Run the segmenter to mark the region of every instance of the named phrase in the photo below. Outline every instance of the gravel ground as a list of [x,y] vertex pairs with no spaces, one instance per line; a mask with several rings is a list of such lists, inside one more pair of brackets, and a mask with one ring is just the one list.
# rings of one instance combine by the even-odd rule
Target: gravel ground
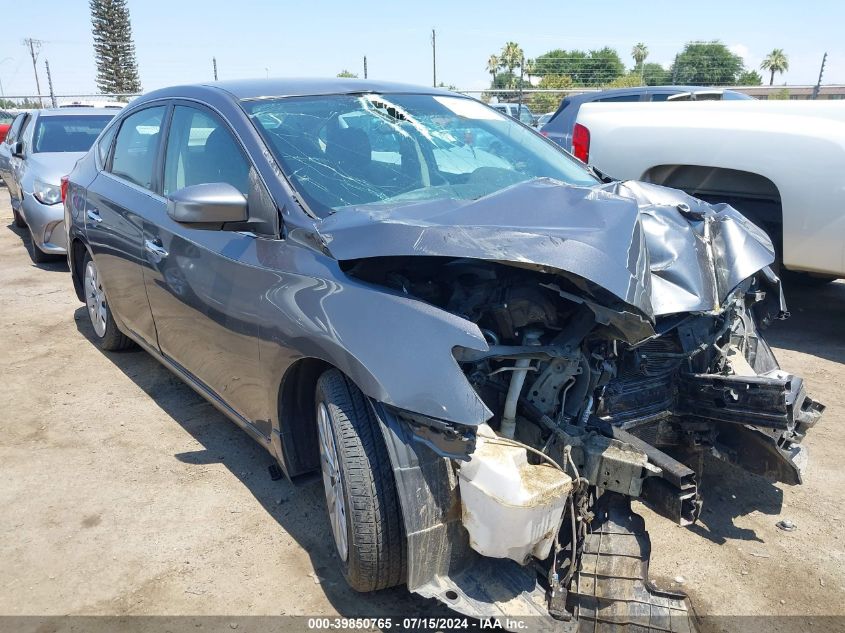
[[[0,438],[0,615],[335,615],[367,617],[443,613],[439,607],[399,589],[367,595],[351,593],[336,568],[320,482],[315,480],[294,485],[268,478],[269,455],[144,352],[102,353],[91,343],[86,313],[74,295],[65,262],[34,266],[26,253],[28,235],[14,227],[6,192],[0,190],[0,402],[5,403]],[[675,527],[642,507],[653,541],[652,573],[658,582],[671,585],[679,575],[700,614],[739,616],[768,615],[845,615],[845,471],[842,467],[845,441],[845,282],[788,293],[793,318],[770,328],[768,336],[784,368],[805,377],[811,393],[829,407],[820,425],[809,434],[810,468],[803,487],[772,485],[727,466],[709,461],[703,485],[705,509],[700,523],[690,528]],[[718,630],[744,630],[749,618],[719,620]],[[774,526],[782,517],[794,521],[798,530],[787,534]]]

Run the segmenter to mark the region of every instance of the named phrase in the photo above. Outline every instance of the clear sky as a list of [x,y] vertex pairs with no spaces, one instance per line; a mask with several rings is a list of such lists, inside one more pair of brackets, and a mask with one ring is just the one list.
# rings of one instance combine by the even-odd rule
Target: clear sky
[[[438,80],[468,90],[484,88],[490,83],[485,61],[509,39],[518,42],[530,58],[554,48],[616,48],[625,63],[631,65],[630,50],[634,43],[642,40],[650,50],[648,61],[669,64],[686,41],[719,39],[745,59],[746,67],[757,68],[767,52],[782,47],[789,57],[790,70],[775,83],[814,84],[823,52],[829,52],[823,83],[845,83],[845,3],[834,0],[768,1],[708,0],[695,3],[663,0],[576,2],[569,0],[516,2],[508,1],[425,0],[412,2],[357,0],[300,0],[296,2],[249,0],[128,0],[143,89],[148,90],[173,84],[212,79],[212,56],[217,58],[220,79],[273,76],[333,76],[345,68],[362,76],[362,56],[368,57],[369,77],[425,84],[431,83],[431,28],[437,29]],[[0,80],[5,95],[35,93],[35,82],[29,53],[21,41],[27,36],[44,40],[38,64],[43,90],[46,94],[45,59],[49,60],[57,94],[95,92],[95,74],[88,0],[11,0],[0,42]]]

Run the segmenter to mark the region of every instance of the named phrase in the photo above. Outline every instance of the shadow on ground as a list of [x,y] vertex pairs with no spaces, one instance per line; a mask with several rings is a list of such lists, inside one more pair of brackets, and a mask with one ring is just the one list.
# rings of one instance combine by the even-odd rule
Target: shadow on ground
[[[68,267],[66,259],[63,255],[51,256],[50,261],[42,263],[31,262],[31,266],[45,271],[56,272],[68,272]],[[31,254],[33,246],[30,234],[27,228],[16,227],[13,219],[7,226],[10,231],[20,237],[27,252]]]
[[688,528],[693,532],[717,544],[721,544],[729,540],[738,540],[764,542],[753,529],[742,528],[735,525],[734,520],[738,517],[758,511],[768,515],[776,515],[780,513],[783,502],[783,492],[773,484],[762,478],[708,455],[705,460],[702,479],[699,486],[703,504],[703,509],[699,521]]
[[[292,483],[286,480],[272,481],[267,470],[275,461],[263,448],[152,357],[143,351],[101,352],[204,447],[202,450],[173,455],[176,459],[187,464],[222,463],[250,492],[266,511],[309,555],[325,595],[340,615],[347,617],[367,617],[448,616],[454,614],[435,601],[423,599],[410,593],[403,587],[366,594],[356,593],[348,587],[341,573],[326,512],[322,481],[317,477],[307,477]],[[85,309],[81,306],[74,314],[77,330],[93,344],[93,334]]]
[[839,363],[845,363],[845,329],[842,325],[845,321],[845,280],[815,287],[793,284],[785,286],[785,292],[790,318],[784,321],[774,323],[765,333],[768,342],[774,347],[792,350],[824,358]]

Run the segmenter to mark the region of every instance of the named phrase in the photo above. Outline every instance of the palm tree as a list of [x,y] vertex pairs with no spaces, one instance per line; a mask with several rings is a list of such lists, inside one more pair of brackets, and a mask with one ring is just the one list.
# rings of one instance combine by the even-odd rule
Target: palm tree
[[524,61],[523,68],[528,78],[529,88],[531,84],[531,78],[534,74],[536,69],[536,65],[534,59],[528,59]]
[[489,57],[487,64],[487,72],[491,74],[492,78],[491,86],[495,86],[496,73],[501,64],[499,57],[494,54]]
[[631,54],[635,62],[635,69],[640,68],[641,80],[643,79],[644,66],[644,62],[649,53],[647,46],[644,43],[640,42],[633,46]]
[[508,42],[503,48],[500,57],[500,61],[501,65],[508,69],[509,77],[509,88],[513,88],[513,82],[514,78],[513,73],[514,69],[520,67],[524,56],[524,54],[520,46],[514,42]]
[[773,83],[775,73],[781,74],[789,69],[789,63],[787,55],[784,53],[783,49],[775,49],[770,53],[768,54],[761,64],[761,69],[770,71],[770,87]]

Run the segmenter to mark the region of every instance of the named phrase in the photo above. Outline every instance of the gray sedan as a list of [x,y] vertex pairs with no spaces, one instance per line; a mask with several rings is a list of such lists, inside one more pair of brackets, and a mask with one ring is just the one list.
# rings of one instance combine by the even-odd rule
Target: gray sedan
[[115,111],[101,108],[77,108],[44,110],[21,114],[15,121],[6,140],[0,147],[0,174],[7,184],[17,226],[28,229],[31,236],[30,254],[35,262],[45,262],[52,255],[63,255],[66,251],[64,217],[61,202],[61,178],[69,174],[77,160],[87,152],[101,131],[114,116]]
[[630,499],[639,498],[682,526],[697,521],[701,506],[694,469],[706,450],[769,478],[799,484],[807,455],[800,442],[824,409],[806,394],[801,379],[781,370],[760,329],[786,313],[769,238],[730,207],[709,205],[678,191],[642,183],[600,182],[587,167],[529,128],[475,100],[438,89],[351,79],[237,82],[169,88],[144,95],[121,112],[70,174],[64,200],[71,279],[90,319],[90,340],[106,351],[140,346],[201,394],[268,450],[286,476],[321,473],[337,564],[354,590],[369,591],[400,585],[473,617],[533,616],[545,627],[574,616],[598,628],[596,594],[613,617],[676,617],[671,630],[694,628],[684,594],[658,591],[647,578],[649,539]]

